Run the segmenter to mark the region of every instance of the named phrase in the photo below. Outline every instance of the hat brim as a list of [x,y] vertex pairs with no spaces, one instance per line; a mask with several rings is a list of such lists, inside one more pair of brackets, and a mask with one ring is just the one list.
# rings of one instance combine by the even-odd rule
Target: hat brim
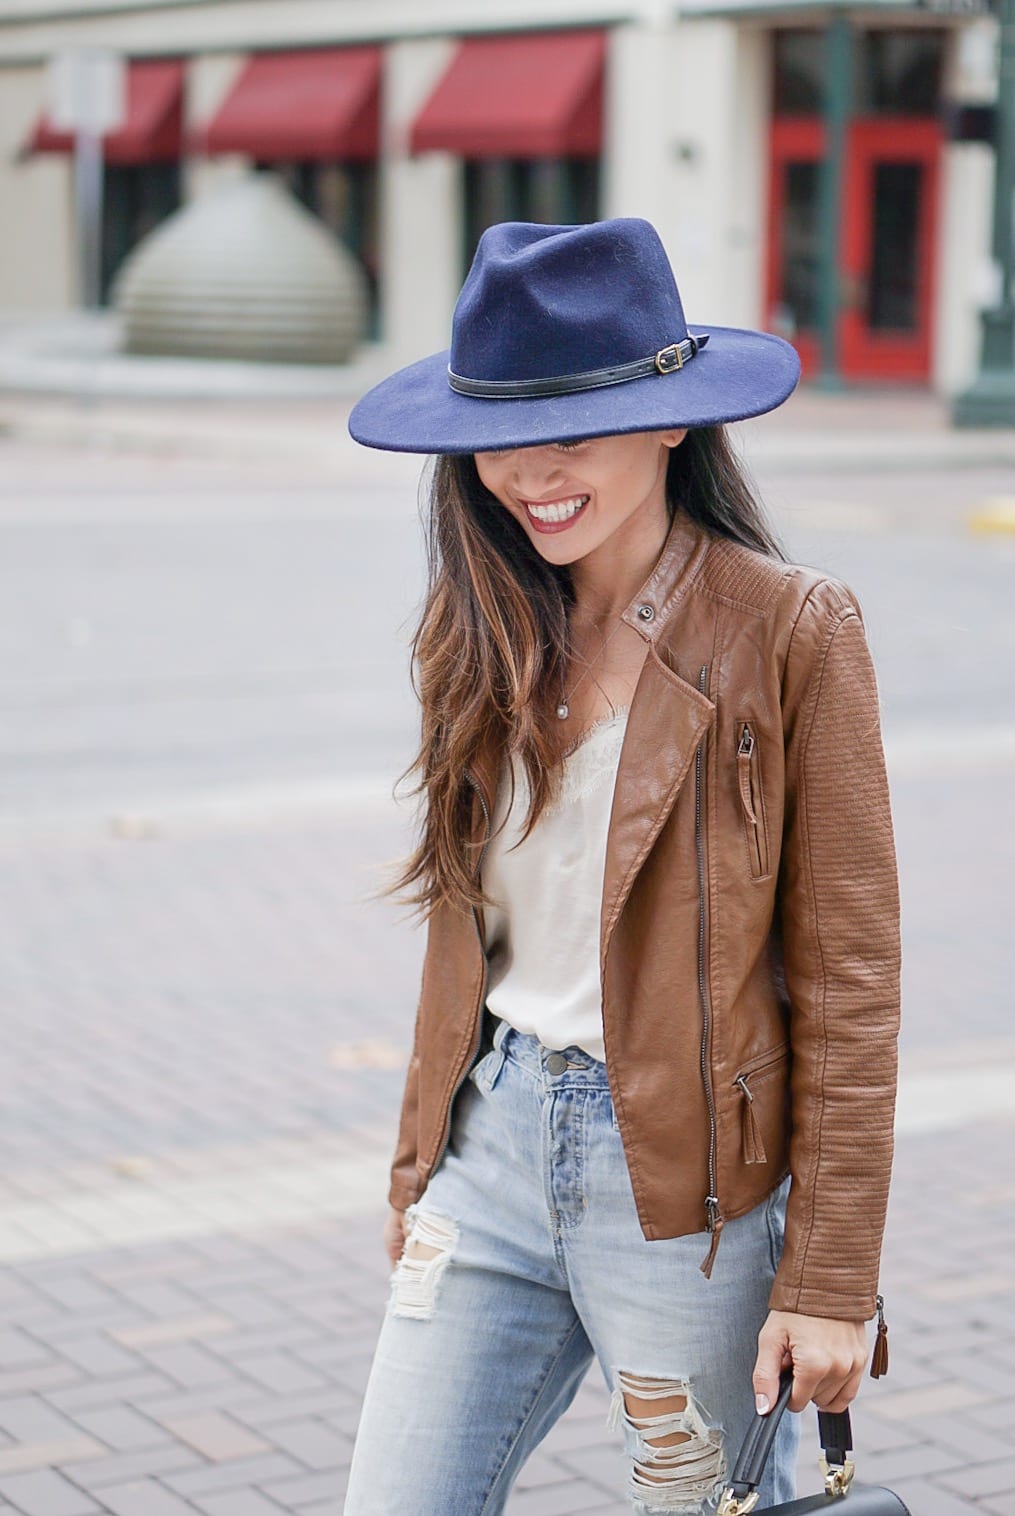
[[370,390],[354,407],[348,423],[351,436],[363,445],[390,451],[433,454],[482,452],[597,436],[720,424],[762,414],[782,404],[797,386],[801,361],[792,345],[773,335],[735,328],[697,327],[692,324],[688,330],[709,332],[708,345],[679,370],[576,393],[528,399],[486,399],[459,394],[448,385],[448,352],[438,353],[400,370]]

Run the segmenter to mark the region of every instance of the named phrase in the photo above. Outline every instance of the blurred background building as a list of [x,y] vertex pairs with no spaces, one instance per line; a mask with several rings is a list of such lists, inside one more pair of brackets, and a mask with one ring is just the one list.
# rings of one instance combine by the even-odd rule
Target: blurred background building
[[905,381],[954,395],[976,373],[980,307],[995,297],[989,253],[993,163],[989,132],[997,84],[997,23],[983,0],[873,0],[857,5],[741,0],[481,0],[41,0],[0,0],[0,308],[23,313],[69,310],[76,303],[72,141],[48,120],[47,60],[68,46],[112,48],[129,60],[125,124],[106,138],[102,281],[106,299],[118,267],[141,238],[176,208],[251,170],[270,169],[355,253],[368,280],[373,334],[399,362],[444,345],[455,294],[481,230],[504,218],[562,222],[636,213],[656,222],[671,253],[691,322],[761,325],[796,342],[808,373],[832,381]]

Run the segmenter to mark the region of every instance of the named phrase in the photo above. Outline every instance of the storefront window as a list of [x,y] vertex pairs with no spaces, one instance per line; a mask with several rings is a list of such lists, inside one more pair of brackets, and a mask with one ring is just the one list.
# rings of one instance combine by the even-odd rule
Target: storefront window
[[919,278],[918,247],[923,167],[919,162],[882,163],[874,166],[874,234],[867,312],[868,325],[872,330],[912,332],[917,327]]
[[278,174],[298,200],[318,217],[360,262],[367,280],[370,304],[369,333],[376,337],[378,328],[378,281],[379,259],[378,234],[378,176],[376,162],[342,164],[324,160],[258,165]]
[[494,159],[465,162],[465,268],[469,267],[481,233],[496,222],[512,220],[554,225],[569,225],[595,221],[599,215],[599,158],[568,158],[564,159]]
[[[854,51],[853,90],[857,115],[887,114],[930,117],[939,110],[944,62],[945,35],[938,30],[871,30],[858,35]],[[826,33],[822,30],[788,29],[774,32],[774,114],[780,117],[818,115],[824,110]]]
[[816,29],[804,30],[778,30],[774,34],[774,113],[779,116],[812,115],[821,113],[824,107],[825,32]]
[[944,61],[945,35],[939,31],[869,31],[863,35],[859,61],[858,80],[859,108],[863,114],[934,115],[939,108]]
[[820,256],[819,214],[819,164],[813,160],[786,163],[784,218],[782,228],[781,308],[778,314],[780,329],[790,336],[817,328],[819,321],[819,278]]
[[101,298],[104,304],[108,301],[114,278],[125,258],[146,235],[181,205],[181,166],[179,161],[133,165],[106,164],[104,171],[101,286]]

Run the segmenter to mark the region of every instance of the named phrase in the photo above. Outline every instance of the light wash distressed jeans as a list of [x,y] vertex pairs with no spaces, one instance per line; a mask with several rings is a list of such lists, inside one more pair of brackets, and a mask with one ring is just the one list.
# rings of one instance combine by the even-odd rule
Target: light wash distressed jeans
[[[751,1378],[756,1345],[783,1239],[786,1185],[746,1216],[726,1223],[710,1281],[699,1270],[710,1241],[706,1233],[647,1243],[638,1220],[604,1065],[574,1047],[557,1054],[498,1021],[493,1047],[474,1068],[456,1102],[450,1145],[417,1206],[405,1254],[397,1267],[363,1407],[344,1516],[492,1516],[503,1511],[513,1482],[526,1459],[569,1405],[595,1354],[612,1394],[610,1423],[624,1430],[631,1504],[641,1513],[699,1513],[714,1502],[754,1413]],[[798,1418],[785,1416],[761,1491],[762,1506],[793,1498]]]

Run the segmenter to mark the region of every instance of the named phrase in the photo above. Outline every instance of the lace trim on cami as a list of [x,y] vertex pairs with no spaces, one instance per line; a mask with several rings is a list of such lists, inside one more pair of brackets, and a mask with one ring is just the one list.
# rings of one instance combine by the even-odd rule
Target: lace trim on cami
[[[594,723],[582,736],[576,745],[566,751],[554,778],[552,796],[543,814],[554,814],[593,794],[603,784],[615,778],[628,715],[628,709],[620,709]],[[518,815],[528,814],[529,791],[524,769],[516,761],[515,766],[515,793],[514,808]]]

